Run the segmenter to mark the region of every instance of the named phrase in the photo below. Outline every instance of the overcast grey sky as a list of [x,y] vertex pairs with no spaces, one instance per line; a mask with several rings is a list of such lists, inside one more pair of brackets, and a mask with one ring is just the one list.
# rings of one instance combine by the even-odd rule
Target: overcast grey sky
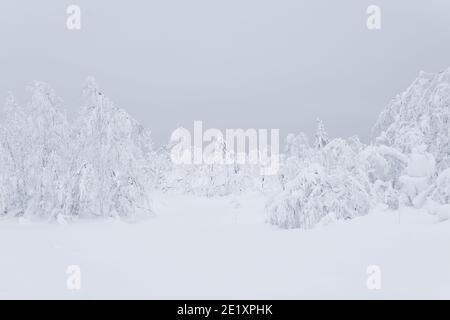
[[[109,1],[105,0],[2,0],[0,4],[0,31],[1,47],[0,99],[10,90],[23,102],[26,85],[35,79],[49,82],[64,100],[70,113],[79,108],[82,85],[86,76],[94,75],[105,92],[112,100],[152,130],[157,142],[165,142],[176,127],[183,126],[192,129],[194,120],[204,120],[204,127],[233,128],[280,128],[283,136],[290,132],[303,131],[310,134],[314,131],[316,116],[322,118],[331,136],[350,136],[356,133],[366,141],[379,112],[394,95],[404,90],[415,78],[420,70],[437,72],[450,66],[450,1],[442,0],[158,0]],[[382,30],[371,31],[366,28],[366,9],[372,3],[382,8]],[[70,32],[66,27],[66,8],[71,3],[81,7],[82,29]]]

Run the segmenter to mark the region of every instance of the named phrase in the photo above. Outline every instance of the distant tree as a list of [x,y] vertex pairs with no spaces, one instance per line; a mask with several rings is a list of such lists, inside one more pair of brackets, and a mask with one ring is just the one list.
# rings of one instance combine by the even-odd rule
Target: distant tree
[[326,145],[329,141],[329,137],[326,131],[323,123],[321,119],[317,119],[317,127],[315,137],[315,148],[319,150],[326,146]]

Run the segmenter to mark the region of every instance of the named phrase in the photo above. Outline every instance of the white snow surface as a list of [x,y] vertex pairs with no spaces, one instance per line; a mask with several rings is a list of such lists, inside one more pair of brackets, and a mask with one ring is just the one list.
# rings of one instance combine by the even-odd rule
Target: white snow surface
[[[215,198],[201,198],[184,195],[160,194],[154,198],[155,217],[135,223],[103,219],[62,224],[13,219],[0,221],[0,299],[22,298],[103,299],[109,298],[138,299],[262,299],[359,298],[363,299],[406,298],[450,298],[450,221],[439,222],[438,217],[412,208],[407,208],[396,211],[377,209],[365,216],[345,221],[334,221],[310,230],[292,229],[287,231],[265,223],[264,197],[256,194],[252,195]],[[68,290],[66,269],[69,265],[78,265],[81,269],[81,290]],[[366,271],[371,264],[381,267],[381,290],[367,290],[366,282],[369,276]]]

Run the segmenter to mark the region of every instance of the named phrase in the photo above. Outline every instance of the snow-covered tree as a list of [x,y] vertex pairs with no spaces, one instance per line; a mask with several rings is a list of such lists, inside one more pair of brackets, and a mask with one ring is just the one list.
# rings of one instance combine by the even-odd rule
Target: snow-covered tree
[[0,129],[0,182],[1,186],[0,209],[1,214],[31,217],[39,216],[62,221],[69,218],[87,215],[110,216],[132,216],[136,211],[150,211],[147,186],[157,179],[152,168],[154,154],[149,133],[123,110],[115,107],[98,89],[91,78],[87,83],[84,94],[86,102],[76,123],[72,126],[68,123],[61,101],[47,83],[37,82],[30,86],[31,98],[27,106],[23,108],[17,105],[12,97],[8,98],[5,107],[5,118]]
[[56,216],[62,213],[66,205],[64,196],[66,192],[66,182],[68,178],[68,174],[66,165],[68,160],[71,156],[69,150],[68,142],[68,137],[70,130],[65,114],[62,108],[62,101],[54,92],[48,84],[37,82],[30,88],[32,95],[29,110],[29,117],[28,126],[30,142],[33,146],[33,152],[29,152],[30,158],[30,162],[26,165],[29,172],[29,177],[32,187],[32,197],[29,201],[28,214],[35,214]]
[[315,145],[314,143],[315,148],[319,150],[323,148],[329,141],[329,137],[326,131],[323,123],[321,119],[318,118],[317,121],[317,127],[315,137]]
[[301,169],[303,167],[309,164],[313,159],[315,151],[310,147],[309,142],[307,137],[303,132],[298,134],[289,134],[286,139],[285,153],[282,158],[280,171],[279,172],[279,181],[284,185],[286,181],[293,179]]
[[5,151],[4,156],[3,175],[7,182],[10,193],[4,200],[7,204],[4,212],[11,213],[20,216],[56,216],[64,210],[65,203],[64,198],[66,183],[68,175],[66,168],[67,160],[70,156],[67,149],[69,128],[66,117],[63,110],[61,101],[47,84],[40,82],[36,82],[28,88],[31,93],[31,99],[26,108],[21,108],[9,97],[5,107],[5,119],[2,136],[2,146]]
[[28,195],[28,178],[26,166],[28,156],[31,146],[26,138],[27,122],[27,117],[24,111],[15,101],[11,94],[5,103],[4,120],[0,129],[1,153],[0,152],[1,162],[0,173],[2,193],[2,206],[1,210],[2,214],[12,214],[20,216],[24,214],[27,207]]
[[383,111],[380,115],[373,131],[376,140],[379,145],[385,145],[393,147],[406,154],[411,153],[416,146],[424,144],[427,146],[427,150],[435,157],[438,171],[440,171],[450,167],[450,68],[437,74],[428,74],[421,72],[419,76],[406,91],[395,97]]
[[150,151],[151,147],[149,133],[124,110],[116,107],[111,102],[99,89],[93,78],[88,78],[83,92],[84,102],[76,127],[74,137],[76,145],[76,152],[71,165],[73,175],[70,201],[72,205],[70,215],[83,215],[87,214],[103,216],[132,216],[139,212],[151,212],[145,175],[145,169],[152,153]]

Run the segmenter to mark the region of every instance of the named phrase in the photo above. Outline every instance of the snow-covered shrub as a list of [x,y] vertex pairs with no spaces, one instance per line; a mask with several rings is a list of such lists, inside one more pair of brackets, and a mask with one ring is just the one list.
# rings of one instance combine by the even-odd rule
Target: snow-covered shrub
[[358,161],[365,169],[369,178],[371,183],[374,183],[378,180],[386,182],[386,181],[390,181],[394,187],[398,187],[398,180],[406,167],[408,159],[406,155],[394,148],[382,145],[380,146],[368,146],[362,150],[358,157]]
[[390,181],[386,181],[376,180],[372,187],[372,194],[376,203],[385,204],[390,209],[397,210],[400,204],[399,201],[399,191],[395,189]]
[[254,171],[249,165],[231,164],[179,164],[173,166],[171,170],[168,174],[167,185],[166,190],[171,192],[189,194],[202,197],[210,197],[232,195],[240,194],[244,192],[249,192],[257,189],[259,184],[261,189],[265,179]]
[[[238,159],[237,155],[231,150],[227,150],[225,141],[222,140],[213,141],[204,152],[202,157],[203,159],[202,163],[185,163],[179,164],[171,163],[170,170],[167,175],[167,186],[165,190],[178,193],[182,193],[208,197],[223,196],[234,194],[238,194],[259,189],[263,190],[269,180],[264,177],[260,176],[260,169],[258,165],[251,165],[247,154],[244,159]],[[168,147],[169,150],[177,145],[175,144]],[[191,153],[191,161],[193,159]]]
[[410,205],[421,206],[425,200],[418,198],[422,198],[422,194],[430,187],[434,178],[435,168],[435,161],[433,156],[425,151],[427,146],[420,146],[413,149],[412,153],[408,157],[407,166],[404,173],[400,178],[401,187],[406,200],[406,204]]
[[436,188],[433,194],[433,200],[434,200],[441,204],[450,204],[450,168],[448,168],[440,173],[436,181]]
[[277,225],[283,228],[312,228],[325,217],[332,214],[334,219],[348,219],[365,214],[370,210],[371,199],[368,190],[351,174],[347,171],[337,171],[333,173],[327,173],[323,167],[317,164],[309,167],[302,170],[294,180],[288,183],[284,191],[276,195],[270,200],[266,206],[268,217],[268,221],[272,224]]
[[399,201],[401,185],[400,179],[407,165],[408,157],[396,149],[382,145],[380,146],[365,146],[356,156],[356,162],[361,171],[363,171],[369,182],[374,202],[374,205],[378,203],[387,205],[391,209],[397,209],[399,206]]

